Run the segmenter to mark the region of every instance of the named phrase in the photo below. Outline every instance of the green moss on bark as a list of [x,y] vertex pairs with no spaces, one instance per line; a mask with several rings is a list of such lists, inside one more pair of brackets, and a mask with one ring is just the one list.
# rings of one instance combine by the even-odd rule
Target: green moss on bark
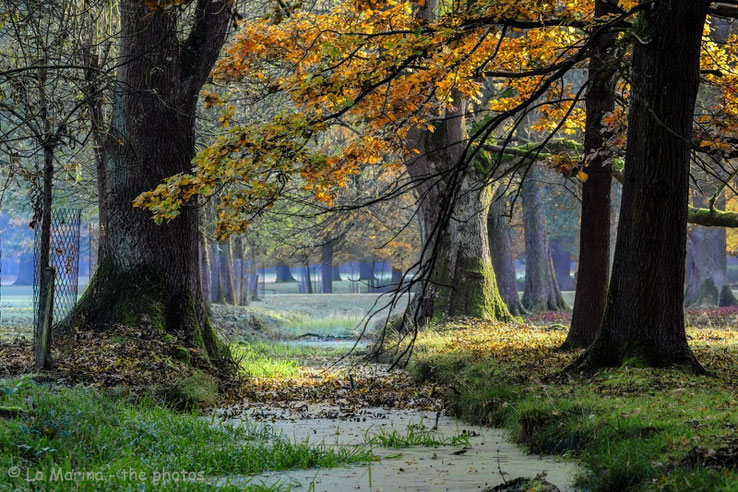
[[513,316],[509,311],[498,290],[494,271],[490,263],[479,258],[466,258],[461,254],[457,260],[454,286],[450,306],[450,316],[461,315],[508,322],[513,320]]
[[227,347],[220,342],[209,320],[204,306],[199,306],[193,294],[185,289],[175,293],[167,284],[166,277],[148,268],[141,267],[122,273],[111,261],[102,261],[74,310],[58,327],[59,332],[69,332],[73,330],[114,330],[120,326],[131,327],[164,337],[173,336],[186,348],[198,349],[220,370],[228,367],[231,359]]
[[692,305],[697,307],[718,306],[720,298],[720,293],[712,278],[706,278],[699,286],[694,301]]

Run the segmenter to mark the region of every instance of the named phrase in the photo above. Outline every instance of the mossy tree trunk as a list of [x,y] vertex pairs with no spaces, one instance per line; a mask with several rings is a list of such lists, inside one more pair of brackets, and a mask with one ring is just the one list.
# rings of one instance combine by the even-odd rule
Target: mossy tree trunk
[[[457,93],[457,108],[447,110],[445,118],[435,123],[435,132],[417,128],[409,134],[408,145],[419,150],[419,157],[406,165],[409,173],[416,181],[421,203],[422,227],[424,243],[424,261],[434,261],[434,267],[427,281],[424,295],[420,302],[418,319],[420,323],[446,316],[469,316],[506,321],[511,320],[512,316],[499,292],[490,254],[487,218],[494,190],[473,165],[464,170],[458,168],[466,140],[465,103]],[[443,203],[449,203],[448,220],[444,221],[439,209]],[[458,179],[454,197],[449,196],[455,192],[452,179]],[[429,256],[432,251],[436,255],[432,260]]]
[[[444,116],[432,124],[436,127],[433,133],[424,127],[416,127],[409,132],[406,143],[408,148],[417,150],[417,156],[405,163],[408,173],[414,182],[419,201],[423,248],[422,261],[427,265],[432,262],[434,267],[423,283],[422,296],[417,296],[412,307],[415,322],[421,326],[433,319],[451,315],[467,315],[511,321],[512,317],[499,295],[489,252],[489,241],[487,227],[487,216],[492,190],[480,185],[484,181],[471,166],[466,172],[458,168],[467,137],[465,113],[466,103],[459,93],[453,93],[456,108],[449,108]],[[416,16],[426,22],[436,20],[439,4],[438,0],[428,0],[417,7]],[[450,181],[460,176],[458,200],[451,199],[454,187]],[[442,211],[452,217],[447,221],[441,220],[441,207],[448,203],[447,210]]]
[[574,366],[580,370],[616,366],[626,363],[660,367],[683,365],[700,372],[701,368],[687,343],[683,312],[690,154],[694,108],[699,85],[701,39],[709,4],[706,0],[661,0],[641,14],[638,23],[646,42],[634,42],[631,84],[632,96],[629,110],[626,158],[622,203],[612,274],[604,317],[595,341]]
[[514,260],[512,252],[510,233],[510,214],[508,203],[505,198],[505,190],[501,187],[494,197],[488,216],[488,229],[491,258],[497,284],[501,297],[505,302],[512,315],[522,315],[527,313],[521,302],[518,292]]
[[523,306],[530,312],[559,311],[569,309],[561,294],[553,266],[547,233],[545,229],[542,190],[541,182],[544,177],[539,165],[534,162],[523,184],[522,195],[524,210],[524,222],[526,245],[526,274],[525,287],[522,299]]
[[194,125],[197,99],[224,42],[229,22],[229,9],[224,2],[199,0],[195,3],[192,22],[187,22],[178,9],[149,10],[141,1],[124,0],[119,3],[121,15],[121,34],[119,38],[120,67],[117,74],[109,139],[106,143],[109,224],[106,245],[99,266],[84,295],[65,325],[86,329],[112,329],[120,325],[137,326],[155,333],[172,333],[185,345],[202,349],[213,360],[220,360],[221,346],[209,322],[202,297],[199,258],[199,215],[196,207],[185,209],[180,218],[157,227],[147,212],[132,208],[132,202],[140,193],[154,188],[166,177],[190,170],[195,150]]
[[487,219],[493,192],[492,187],[483,185],[483,178],[472,175],[465,178],[462,183],[448,229],[448,238],[454,259],[452,280],[448,310],[450,316],[462,315],[497,320],[511,320],[511,315],[500,295],[490,253]]
[[[611,261],[611,164],[604,145],[609,136],[602,121],[606,114],[614,110],[615,100],[616,65],[612,59],[617,39],[617,32],[603,35],[593,46],[588,68],[588,87],[585,101],[587,114],[585,125],[585,137],[584,141],[588,178],[582,186],[582,211],[580,231],[580,247],[575,298],[570,329],[563,345],[565,349],[585,348],[593,342],[602,319],[606,301]],[[595,0],[595,16],[600,17],[617,11],[617,7],[605,0]]]

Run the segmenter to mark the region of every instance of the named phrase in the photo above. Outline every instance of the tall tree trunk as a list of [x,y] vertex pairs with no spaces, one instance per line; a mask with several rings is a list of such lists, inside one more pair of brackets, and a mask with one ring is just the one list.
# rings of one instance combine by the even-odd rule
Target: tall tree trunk
[[[423,127],[415,127],[408,133],[406,146],[417,151],[417,157],[405,163],[409,175],[414,180],[419,199],[423,245],[422,261],[425,267],[433,263],[434,267],[422,281],[422,295],[416,294],[415,301],[408,310],[420,327],[432,319],[452,314],[478,316],[492,319],[509,320],[513,317],[500,297],[489,254],[489,241],[487,229],[487,216],[492,190],[480,185],[480,178],[472,164],[460,176],[458,168],[467,138],[466,123],[466,103],[461,95],[455,90],[452,94],[456,107],[447,109],[445,117],[433,122],[435,129],[434,133]],[[436,19],[439,5],[438,0],[428,0],[417,6],[416,17],[429,23]],[[439,207],[449,201],[450,221],[440,221]],[[453,186],[448,186],[459,177],[459,203],[452,203]],[[476,257],[466,252],[466,248],[475,253]],[[480,202],[470,203],[476,197]],[[446,172],[445,179],[438,178]],[[436,258],[430,256],[434,251]]]
[[21,256],[19,260],[18,274],[13,285],[22,286],[33,285],[34,275],[34,269],[33,252],[24,252]]
[[709,2],[704,0],[660,0],[640,15],[639,26],[648,38],[643,42],[635,42],[632,64],[632,97],[629,111],[626,158],[622,203],[612,275],[603,321],[594,343],[578,361],[577,367],[588,369],[619,365],[627,361],[640,365],[659,366],[684,365],[698,371],[702,370],[687,343],[683,312],[690,154],[694,108],[698,90],[701,42]]
[[283,263],[278,263],[275,268],[276,278],[276,283],[295,282],[295,278],[291,274],[290,268],[287,264]]
[[333,268],[332,264],[333,252],[333,241],[327,241],[322,248],[321,280],[321,287],[322,293],[327,294],[332,293]]
[[204,234],[200,234],[201,269],[201,274],[202,292],[203,300],[208,301],[211,299],[212,265],[210,252],[210,248],[208,246],[208,240]]
[[[415,310],[416,320],[421,326],[432,319],[452,315],[465,315],[506,321],[513,319],[498,290],[490,255],[487,218],[493,191],[473,165],[463,171],[453,168],[459,164],[466,138],[465,104],[458,94],[458,107],[447,111],[446,118],[437,122],[434,133],[420,128],[411,130],[408,140],[408,146],[419,150],[418,158],[405,164],[410,175],[415,180],[420,199],[421,227],[423,238],[424,262],[434,261],[434,268],[426,280],[423,296],[417,296],[416,304],[410,307]],[[439,207],[445,201],[453,201],[447,194],[452,193],[451,176],[459,180],[456,200],[451,206],[450,218],[445,224],[441,219]],[[438,182],[434,175],[448,171],[447,178]],[[435,259],[430,257],[430,252],[435,252]]]
[[119,3],[121,11],[119,45],[120,63],[113,102],[110,138],[106,143],[109,220],[106,245],[101,255],[100,265],[68,323],[83,328],[101,329],[124,325],[145,327],[153,333],[174,333],[184,345],[200,349],[214,361],[221,361],[223,352],[208,319],[200,288],[198,212],[196,207],[186,208],[178,219],[157,226],[146,212],[132,208],[131,204],[140,193],[155,188],[163,179],[178,173],[190,171],[195,149],[194,125],[197,99],[222,46],[230,19],[230,10],[224,2],[212,0],[196,0],[193,24],[185,34],[178,9],[149,10],[141,1],[123,0]]
[[311,273],[309,261],[307,258],[303,263],[301,277],[301,289],[302,293],[312,294],[313,292],[311,278]]
[[256,261],[256,256],[254,247],[252,246],[250,249],[250,274],[249,278],[251,295],[251,299],[255,301],[259,299],[258,286],[259,278],[257,266]]
[[249,302],[248,270],[247,250],[248,246],[246,240],[242,237],[239,241],[238,248],[239,264],[240,268],[239,277],[239,305],[247,305]]
[[463,178],[457,200],[454,206],[454,213],[449,223],[448,237],[454,257],[453,266],[453,281],[450,293],[448,312],[450,316],[462,315],[490,319],[509,319],[511,316],[505,303],[500,296],[490,254],[488,226],[487,221],[493,190],[491,186],[484,186],[481,177],[477,177],[475,169],[469,169],[469,175]]
[[216,242],[217,260],[217,264],[218,268],[217,273],[217,287],[216,302],[220,304],[229,304],[228,299],[229,295],[228,290],[227,273],[226,275],[227,269],[224,246],[222,242]]
[[547,234],[545,230],[542,193],[541,187],[542,173],[538,164],[534,163],[523,184],[522,195],[524,207],[524,223],[526,243],[526,270],[525,287],[522,299],[523,306],[530,312],[558,311],[569,309],[561,294],[553,266]]
[[[41,207],[41,222],[37,226],[41,227],[39,243],[37,272],[38,284],[38,304],[36,308],[36,324],[34,336],[36,343],[36,369],[51,369],[52,365],[51,354],[51,329],[53,324],[54,288],[54,280],[48,276],[53,276],[51,243],[52,237],[52,201],[54,170],[54,144],[44,145],[43,191]],[[42,111],[45,111],[46,106],[44,97],[42,97]],[[44,122],[48,121],[44,113]]]
[[220,304],[224,303],[225,296],[224,291],[224,285],[221,273],[221,256],[218,244],[215,240],[209,240],[209,244],[211,261],[211,285],[210,290],[211,296],[210,300]]
[[554,271],[560,290],[565,291],[570,291],[574,290],[574,285],[571,276],[571,259],[570,246],[562,240],[552,241],[550,247]]
[[[606,114],[614,111],[615,101],[616,65],[612,59],[618,35],[614,32],[605,35],[595,42],[590,56],[586,100],[586,114],[584,148],[587,178],[582,187],[582,212],[580,230],[580,247],[575,298],[571,326],[562,348],[568,349],[585,348],[593,342],[602,319],[606,301],[609,278],[611,249],[611,164],[604,145],[609,136],[602,122]],[[617,7],[606,0],[595,0],[595,16],[599,17],[617,12]]]
[[231,237],[222,244],[224,252],[224,269],[226,288],[226,300],[228,304],[236,305],[237,297],[235,277],[234,259],[233,250],[233,238]]
[[502,186],[494,197],[488,216],[488,228],[491,258],[499,291],[511,314],[518,316],[528,313],[523,306],[518,293],[514,260],[512,252],[510,233],[510,219],[507,201],[505,199],[505,190]]

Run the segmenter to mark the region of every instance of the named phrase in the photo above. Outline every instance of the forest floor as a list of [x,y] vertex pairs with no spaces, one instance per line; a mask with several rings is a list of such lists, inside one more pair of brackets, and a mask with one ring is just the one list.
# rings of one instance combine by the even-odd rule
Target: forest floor
[[[60,353],[66,365],[49,376],[31,375],[29,337],[0,340],[0,489],[33,489],[54,471],[90,470],[121,487],[136,487],[142,476],[127,476],[126,469],[148,472],[147,488],[156,489],[335,490],[339,489],[406,490],[483,489],[518,477],[547,472],[547,479],[565,490],[575,486],[591,490],[738,490],[738,309],[692,310],[687,312],[689,342],[711,375],[695,376],[675,370],[657,370],[632,367],[609,370],[590,377],[562,372],[576,354],[555,351],[565,336],[569,313],[534,315],[522,323],[508,325],[460,319],[423,332],[418,340],[407,372],[386,372],[386,365],[367,364],[363,344],[349,356],[344,356],[357,337],[362,316],[375,302],[377,295],[274,295],[250,307],[213,306],[214,319],[223,337],[227,337],[247,385],[217,401],[207,390],[195,404],[176,410],[151,397],[145,385],[155,386],[163,373],[177,364],[178,346],[163,339],[154,347],[144,333],[133,331],[112,337],[79,338],[69,353]],[[203,473],[177,481],[162,475],[162,469]],[[129,362],[144,350],[165,354],[138,365]],[[187,374],[183,378],[197,392],[207,385]],[[78,483],[66,482],[53,488],[74,490]],[[97,475],[82,488],[98,489]],[[17,467],[19,478],[4,473]],[[540,460],[536,455],[560,456]]]
[[697,376],[674,369],[655,369],[626,367],[602,371],[593,376],[567,373],[563,370],[579,353],[556,351],[565,338],[568,313],[533,316],[531,324],[499,324],[473,320],[459,320],[420,334],[409,369],[419,381],[436,383],[451,388],[444,396],[451,412],[467,422],[505,428],[515,441],[534,453],[571,456],[582,465],[576,484],[585,489],[608,491],[633,490],[664,490],[685,491],[738,490],[738,321],[738,308],[723,308],[715,310],[689,310],[687,316],[690,345],[710,375]]

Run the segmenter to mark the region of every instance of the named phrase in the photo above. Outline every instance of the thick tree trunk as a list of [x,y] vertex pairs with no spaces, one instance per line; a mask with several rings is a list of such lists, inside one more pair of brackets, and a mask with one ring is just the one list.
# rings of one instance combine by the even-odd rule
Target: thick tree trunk
[[451,317],[461,315],[498,320],[506,320],[511,318],[510,312],[500,296],[490,254],[487,220],[493,191],[490,186],[481,186],[482,181],[473,176],[468,176],[463,180],[448,229],[447,236],[454,259],[452,288],[450,294],[448,313]]
[[333,245],[332,241],[328,241],[323,245],[322,250],[321,279],[321,291],[325,294],[329,294],[333,292],[332,288],[333,272],[332,260],[333,256]]
[[488,228],[491,259],[499,291],[511,314],[518,316],[528,313],[523,306],[518,293],[514,260],[512,252],[510,233],[510,220],[508,204],[505,198],[505,190],[500,187],[493,200],[488,217]]
[[[615,106],[615,95],[616,65],[611,58],[617,41],[617,32],[603,35],[593,46],[589,63],[587,95],[584,150],[588,177],[582,188],[582,212],[580,230],[580,247],[575,298],[571,326],[562,348],[570,349],[587,347],[593,342],[602,319],[606,301],[611,259],[611,164],[604,148],[605,141],[609,138],[602,121],[606,114],[612,112]],[[600,17],[617,11],[617,7],[605,0],[595,0],[595,16]]]
[[544,216],[541,183],[542,174],[538,164],[533,164],[523,184],[522,197],[525,211],[524,216],[524,221],[526,244],[526,271],[525,288],[522,299],[523,306],[530,312],[559,311],[569,309],[561,294],[553,266],[547,234],[544,225]]
[[700,366],[687,343],[683,314],[690,152],[694,107],[699,84],[699,68],[701,40],[709,2],[702,0],[661,0],[640,15],[639,25],[647,37],[647,42],[635,42],[632,66],[632,95],[630,108],[622,205],[612,275],[603,322],[594,342],[575,366],[590,369],[628,363],[661,367],[682,364],[700,372]]
[[33,285],[34,273],[34,269],[33,252],[24,252],[19,259],[18,274],[14,283],[14,285],[20,286]]
[[296,282],[296,280],[291,273],[290,268],[287,264],[281,263],[276,265],[275,269],[276,277],[276,283]]
[[[423,262],[434,261],[434,268],[426,280],[423,295],[418,295],[413,306],[415,320],[421,326],[432,319],[452,315],[474,316],[505,321],[511,320],[512,316],[500,296],[490,256],[487,217],[493,190],[485,184],[485,180],[472,165],[467,170],[451,169],[459,164],[466,137],[465,104],[461,101],[456,109],[448,111],[444,120],[437,122],[434,133],[418,128],[412,130],[408,138],[408,146],[417,149],[420,153],[418,158],[406,164],[409,174],[417,183],[416,187],[420,198],[421,226],[423,238]],[[440,208],[444,202],[453,202],[449,221],[442,221]],[[451,200],[449,193],[453,193],[452,179],[459,179],[456,200]],[[433,175],[450,170],[445,180],[439,181]],[[431,252],[435,252],[435,258],[430,257]]]
[[199,258],[198,210],[194,207],[185,209],[179,218],[163,225],[156,225],[145,211],[131,208],[133,201],[142,192],[154,189],[163,179],[178,173],[190,171],[195,149],[194,121],[197,98],[224,41],[229,21],[229,9],[221,2],[199,0],[195,5],[195,18],[188,35],[178,37],[184,26],[179,25],[180,16],[176,9],[149,10],[142,1],[124,0],[119,2],[121,14],[120,60],[114,97],[110,139],[106,145],[109,224],[100,265],[67,325],[96,329],[112,328],[121,325],[143,327],[155,333],[174,333],[183,345],[202,349],[211,359],[220,361],[223,351],[209,322],[202,298]]

